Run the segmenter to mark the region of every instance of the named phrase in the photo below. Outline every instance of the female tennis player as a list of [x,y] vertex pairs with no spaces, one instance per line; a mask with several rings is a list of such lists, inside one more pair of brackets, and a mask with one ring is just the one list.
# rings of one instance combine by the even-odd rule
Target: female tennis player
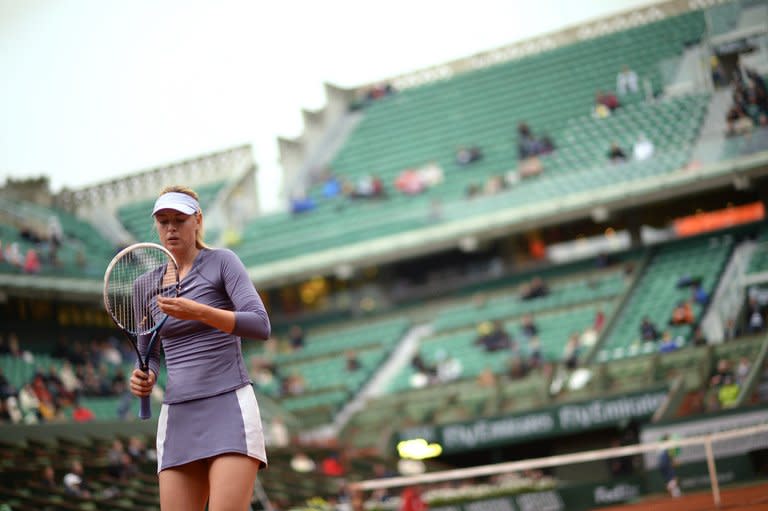
[[[177,298],[158,297],[159,306],[169,317],[159,334],[166,360],[167,382],[164,401],[158,418],[157,447],[161,510],[204,510],[207,502],[210,511],[250,509],[250,500],[258,470],[267,463],[260,413],[241,352],[241,337],[267,339],[270,335],[270,322],[262,302],[239,258],[230,250],[208,248],[203,241],[203,217],[196,193],[189,188],[176,186],[164,189],[156,201],[152,213],[161,243],[175,256],[179,268],[180,292]],[[131,392],[138,397],[150,395],[159,373],[159,342],[150,357],[149,371],[134,370],[130,379]],[[148,344],[147,336],[140,336],[138,345],[141,350]]]

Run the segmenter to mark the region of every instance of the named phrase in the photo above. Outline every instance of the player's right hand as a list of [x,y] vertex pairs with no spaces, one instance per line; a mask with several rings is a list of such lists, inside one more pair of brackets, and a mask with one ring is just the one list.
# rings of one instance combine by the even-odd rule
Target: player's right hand
[[155,383],[155,376],[154,372],[150,370],[145,372],[137,368],[132,373],[130,379],[130,391],[134,396],[141,397],[145,397],[150,396]]

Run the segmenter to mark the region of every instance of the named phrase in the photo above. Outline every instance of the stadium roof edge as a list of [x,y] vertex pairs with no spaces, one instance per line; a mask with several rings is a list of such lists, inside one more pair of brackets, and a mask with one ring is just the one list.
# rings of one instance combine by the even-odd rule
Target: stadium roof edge
[[[257,169],[251,144],[243,144],[230,148],[201,154],[197,156],[157,166],[149,169],[137,171],[119,178],[112,179],[75,189],[66,189],[58,193],[55,198],[57,206],[73,212],[85,206],[89,205],[113,209],[121,203],[134,201],[153,193],[158,187],[147,187],[148,183],[152,183],[170,176],[178,176],[179,180],[183,177],[184,183],[193,186],[204,183],[238,176],[246,169]],[[240,162],[236,166],[233,162]]]
[[366,91],[371,87],[382,82],[389,83],[397,89],[404,89],[422,85],[505,62],[525,57],[571,44],[643,25],[681,14],[729,2],[730,0],[650,0],[647,5],[626,10],[530,38],[447,62],[442,63],[426,68],[360,85],[355,88],[358,93]]

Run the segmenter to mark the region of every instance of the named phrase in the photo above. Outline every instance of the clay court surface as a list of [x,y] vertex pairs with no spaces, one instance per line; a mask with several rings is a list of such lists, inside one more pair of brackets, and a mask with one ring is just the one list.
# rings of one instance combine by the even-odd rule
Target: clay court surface
[[768,511],[768,482],[758,484],[733,488],[721,489],[721,503],[719,507],[715,506],[712,491],[698,491],[694,493],[687,494],[675,499],[661,496],[648,498],[639,503],[628,505],[606,508],[599,508],[600,511],[638,511],[642,510],[661,511],[717,511],[721,510],[738,511]]

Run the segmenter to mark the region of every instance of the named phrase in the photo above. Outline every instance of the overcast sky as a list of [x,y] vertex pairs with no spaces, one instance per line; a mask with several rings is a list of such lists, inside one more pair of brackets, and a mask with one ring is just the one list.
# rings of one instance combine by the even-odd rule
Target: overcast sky
[[471,1],[403,0],[368,2],[345,0],[304,1],[284,0],[0,0],[0,186],[7,177],[49,175],[53,189],[75,188],[246,143],[252,144],[261,175],[262,202],[273,207],[278,179],[276,136],[297,136],[301,131],[301,108],[317,109],[324,104],[323,82],[352,87],[452,60],[654,1],[650,0],[475,0]]

